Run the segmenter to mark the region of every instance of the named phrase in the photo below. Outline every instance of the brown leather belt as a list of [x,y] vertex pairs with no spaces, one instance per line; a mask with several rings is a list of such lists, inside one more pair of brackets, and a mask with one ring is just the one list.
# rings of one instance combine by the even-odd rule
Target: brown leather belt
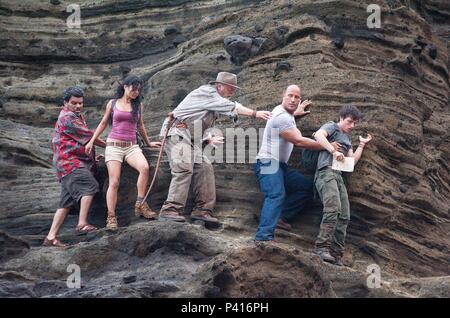
[[116,141],[114,142],[106,142],[106,146],[113,146],[117,147],[126,148],[136,144],[135,142],[128,141],[122,141],[118,142]]
[[186,123],[182,122],[177,122],[175,125],[176,128],[183,129],[187,129],[188,127]]

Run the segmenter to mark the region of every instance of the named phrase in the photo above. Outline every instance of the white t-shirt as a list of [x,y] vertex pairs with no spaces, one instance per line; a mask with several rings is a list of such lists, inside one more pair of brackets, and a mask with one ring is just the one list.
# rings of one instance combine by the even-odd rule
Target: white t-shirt
[[257,159],[273,159],[282,162],[287,163],[293,150],[293,144],[279,135],[286,130],[296,127],[295,119],[293,115],[286,111],[282,105],[277,105],[272,112],[272,118],[267,121],[260,150],[256,158]]

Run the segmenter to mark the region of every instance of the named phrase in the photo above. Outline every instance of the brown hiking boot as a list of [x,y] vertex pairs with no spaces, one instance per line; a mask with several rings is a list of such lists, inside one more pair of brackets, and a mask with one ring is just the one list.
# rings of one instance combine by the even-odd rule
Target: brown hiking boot
[[186,221],[185,217],[178,214],[177,212],[173,211],[162,211],[161,213],[160,211],[159,219],[162,220],[168,220],[178,222],[184,222]]
[[339,256],[335,256],[334,255],[335,259],[334,265],[339,266],[345,266],[343,262],[341,257]]
[[146,202],[142,203],[143,204],[137,203],[135,205],[135,216],[138,217],[143,216],[144,218],[151,219],[156,219],[158,215],[157,213],[152,210],[151,209]]
[[336,259],[332,256],[327,248],[317,248],[312,252],[317,255],[321,258],[322,261],[335,264],[334,263],[336,262]]
[[289,223],[286,222],[283,218],[279,218],[279,220],[276,227],[287,231],[291,231],[292,227]]
[[216,218],[211,216],[210,212],[206,211],[193,211],[191,214],[191,220],[194,221],[198,220],[210,223],[220,224],[219,220]]
[[107,221],[106,228],[107,230],[116,231],[118,229],[118,225],[116,216],[107,215]]
[[336,251],[332,249],[331,248],[330,253],[335,259],[334,265],[339,266],[345,266],[342,259],[343,255],[344,254],[340,252],[336,252]]

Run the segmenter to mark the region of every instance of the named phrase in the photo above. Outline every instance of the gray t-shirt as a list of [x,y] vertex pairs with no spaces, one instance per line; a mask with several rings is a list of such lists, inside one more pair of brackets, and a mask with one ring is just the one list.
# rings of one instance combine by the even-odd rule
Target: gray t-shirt
[[[346,157],[348,153],[352,146],[351,143],[351,135],[343,133],[339,128],[338,124],[334,122],[329,122],[325,124],[319,129],[325,130],[328,134],[327,138],[330,143],[335,141],[341,144],[342,152]],[[325,150],[319,152],[318,163],[317,168],[318,170],[324,167],[332,165],[332,159],[333,157],[331,153]]]
[[267,121],[260,150],[256,158],[257,159],[273,159],[282,162],[287,163],[293,149],[293,144],[280,136],[281,133],[289,129],[296,127],[295,119],[294,116],[287,112],[282,105],[278,105],[272,112],[272,118]]

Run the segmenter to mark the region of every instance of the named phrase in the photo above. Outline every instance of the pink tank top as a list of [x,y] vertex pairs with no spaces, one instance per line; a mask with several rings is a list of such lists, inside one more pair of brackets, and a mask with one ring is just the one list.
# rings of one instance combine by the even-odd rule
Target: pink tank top
[[[112,121],[112,129],[108,136],[108,138],[114,139],[122,141],[130,141],[136,143],[136,134],[138,121],[133,118],[132,112],[123,111],[114,106],[116,106],[116,101],[118,100],[113,100],[112,105],[113,118]],[[138,114],[138,119],[139,121],[140,114]]]

